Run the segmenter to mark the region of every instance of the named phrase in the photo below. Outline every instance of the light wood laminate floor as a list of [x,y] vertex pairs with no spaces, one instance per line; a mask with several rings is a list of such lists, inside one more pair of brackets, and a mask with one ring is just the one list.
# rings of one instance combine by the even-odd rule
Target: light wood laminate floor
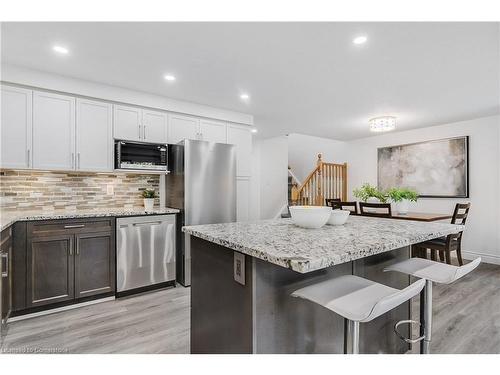
[[[2,344],[2,352],[24,352],[28,351],[82,353],[189,353],[190,288],[178,287],[98,304],[77,309],[11,323]],[[434,323],[432,347],[433,353],[500,353],[500,266],[482,264],[476,271],[452,285],[437,285],[434,289]],[[418,301],[414,301],[414,318],[418,320]]]

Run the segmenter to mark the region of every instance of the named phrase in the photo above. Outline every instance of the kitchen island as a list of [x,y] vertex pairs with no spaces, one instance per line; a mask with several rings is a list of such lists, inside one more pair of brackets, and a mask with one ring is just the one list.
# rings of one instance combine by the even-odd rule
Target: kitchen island
[[[410,284],[409,276],[383,271],[386,266],[410,257],[410,245],[464,230],[462,226],[442,223],[431,223],[353,216],[342,226],[328,226],[318,229],[297,228],[289,219],[270,220],[184,227],[183,231],[190,236],[192,263],[191,308],[191,353],[343,353],[345,323],[343,318],[317,305],[289,296],[296,289],[337,276],[353,274],[400,289]],[[410,318],[412,305],[408,302],[368,323],[361,325],[360,353],[404,353],[410,348],[393,334],[393,326],[396,321]]]

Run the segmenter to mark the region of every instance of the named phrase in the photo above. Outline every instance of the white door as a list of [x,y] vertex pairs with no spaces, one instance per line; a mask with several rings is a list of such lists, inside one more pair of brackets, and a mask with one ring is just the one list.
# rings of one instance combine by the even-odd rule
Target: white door
[[16,87],[2,86],[1,93],[1,145],[0,143],[1,150],[0,165],[4,168],[31,168],[32,128],[32,91]]
[[141,124],[142,116],[142,112],[141,108],[119,105],[114,105],[114,138],[116,139],[134,141],[142,141],[142,131]]
[[237,221],[249,221],[250,201],[250,178],[237,178],[236,182],[237,196]]
[[167,135],[167,114],[163,112],[156,111],[144,109],[142,112],[142,139],[144,142],[159,143],[166,143]]
[[251,131],[249,127],[245,126],[233,125],[228,125],[227,138],[227,143],[236,145],[237,157],[237,176],[251,176],[251,162],[252,140],[252,135]]
[[175,144],[185,139],[199,139],[199,119],[194,117],[173,114],[169,115],[168,132],[168,143]]
[[33,168],[39,169],[58,170],[70,170],[75,168],[75,98],[63,95],[34,91],[33,98]]
[[200,122],[200,139],[207,141],[221,143],[226,143],[226,137],[227,127],[225,123],[216,121],[202,119]]
[[76,167],[78,170],[95,171],[113,171],[113,162],[112,158],[113,152],[112,125],[112,105],[108,103],[84,99],[77,99],[76,104]]

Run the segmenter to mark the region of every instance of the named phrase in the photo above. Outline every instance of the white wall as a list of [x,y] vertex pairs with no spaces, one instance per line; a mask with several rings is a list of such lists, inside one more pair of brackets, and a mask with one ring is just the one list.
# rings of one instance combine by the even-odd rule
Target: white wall
[[166,97],[104,84],[53,74],[8,64],[1,64],[1,79],[5,82],[57,91],[82,96],[135,105],[188,114],[248,125],[253,125],[253,116],[249,114],[237,112],[189,102],[176,100]]
[[377,185],[377,148],[382,147],[466,135],[470,136],[469,167],[470,199],[451,199],[423,198],[413,205],[412,210],[424,212],[452,212],[456,202],[471,201],[471,209],[463,239],[463,250],[468,258],[480,255],[490,262],[500,263],[500,238],[498,234],[500,223],[499,211],[500,203],[498,196],[500,189],[500,156],[499,152],[500,144],[500,115],[455,123],[381,135],[348,142],[351,154],[348,173],[350,195],[352,195],[352,189],[359,186],[365,181]]
[[330,163],[343,163],[348,161],[349,157],[349,148],[347,142],[294,133],[288,135],[288,164],[297,178],[302,182],[315,167],[316,165],[318,154],[322,153],[322,161]]
[[260,172],[260,219],[267,219],[273,218],[280,213],[281,208],[287,204],[287,178],[288,174],[287,170],[288,162],[288,144],[286,136],[272,138],[258,141],[259,158]]

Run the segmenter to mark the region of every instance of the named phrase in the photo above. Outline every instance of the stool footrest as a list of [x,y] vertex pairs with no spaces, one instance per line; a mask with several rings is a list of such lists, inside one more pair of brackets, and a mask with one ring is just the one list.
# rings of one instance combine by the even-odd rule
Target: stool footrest
[[416,338],[412,338],[412,337],[409,338],[404,336],[400,333],[398,329],[401,325],[405,324],[409,324],[410,326],[410,335],[411,337],[411,327],[414,325],[418,325],[420,328],[421,324],[417,321],[411,320],[402,320],[398,322],[397,322],[394,327],[394,331],[399,338],[407,343],[412,344],[419,342],[423,340],[425,336],[421,336]]

